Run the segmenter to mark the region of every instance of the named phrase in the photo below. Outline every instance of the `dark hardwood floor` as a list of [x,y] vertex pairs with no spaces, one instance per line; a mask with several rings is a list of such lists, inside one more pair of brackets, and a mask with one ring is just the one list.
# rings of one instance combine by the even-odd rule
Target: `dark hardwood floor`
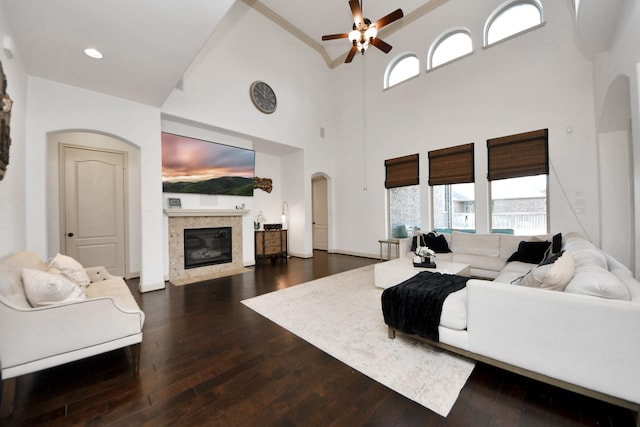
[[[335,273],[377,262],[370,259],[316,252],[311,260],[292,258],[287,262],[259,262],[252,272],[181,287],[168,284],[165,290],[135,295],[146,314],[139,380],[133,376],[125,349],[18,378],[14,414],[0,421],[1,426],[67,426],[72,425],[157,426],[456,426],[631,426],[636,424],[631,411],[572,393],[482,364],[477,365],[448,417],[444,418],[405,398],[345,365],[242,305],[241,300]],[[129,281],[130,288],[137,289],[137,281]]]

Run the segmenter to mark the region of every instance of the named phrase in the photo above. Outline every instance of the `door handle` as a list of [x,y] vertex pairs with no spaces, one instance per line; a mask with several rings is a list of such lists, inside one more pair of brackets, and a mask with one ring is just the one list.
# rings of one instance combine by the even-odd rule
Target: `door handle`
[[67,237],[73,237],[74,235],[74,233],[73,232],[69,232],[67,235],[69,236]]

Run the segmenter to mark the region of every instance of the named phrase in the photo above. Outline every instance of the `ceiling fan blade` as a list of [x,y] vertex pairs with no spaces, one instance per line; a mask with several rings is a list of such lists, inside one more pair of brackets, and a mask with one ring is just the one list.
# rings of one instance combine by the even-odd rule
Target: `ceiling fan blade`
[[358,50],[357,46],[353,45],[351,49],[347,55],[346,60],[345,58],[345,63],[350,63],[353,59]]
[[378,38],[374,38],[369,42],[372,44],[376,47],[381,50],[385,53],[388,53],[392,48],[392,46],[382,40]]
[[377,30],[379,30],[383,27],[403,17],[403,13],[402,9],[398,9],[381,18],[377,21],[375,23]]
[[362,10],[360,5],[359,0],[350,0],[349,3],[350,8],[353,15],[355,25],[357,26],[364,21],[363,19]]
[[324,35],[322,36],[322,40],[324,41],[338,39],[344,38],[348,38],[349,34],[347,33],[340,33],[342,34],[338,34]]

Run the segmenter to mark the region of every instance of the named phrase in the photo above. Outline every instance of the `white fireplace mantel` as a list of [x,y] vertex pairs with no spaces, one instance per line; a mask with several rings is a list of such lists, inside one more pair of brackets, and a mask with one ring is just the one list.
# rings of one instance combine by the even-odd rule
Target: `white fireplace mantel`
[[251,211],[247,209],[192,209],[172,208],[167,209],[163,209],[165,214],[170,217],[178,217],[219,216],[243,216],[249,213]]

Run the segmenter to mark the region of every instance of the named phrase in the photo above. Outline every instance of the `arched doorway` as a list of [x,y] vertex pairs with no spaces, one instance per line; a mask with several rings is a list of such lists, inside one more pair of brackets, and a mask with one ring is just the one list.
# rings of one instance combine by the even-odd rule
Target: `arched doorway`
[[[77,258],[84,265],[104,265],[113,274],[126,277],[139,276],[140,253],[139,242],[140,195],[139,160],[139,148],[117,137],[90,131],[51,132],[48,137],[50,165],[48,191],[51,196],[49,200],[49,228],[48,244],[51,253],[62,252]],[[95,211],[106,216],[101,221]],[[91,188],[95,184],[104,188]],[[69,180],[75,177],[75,183]]]
[[312,178],[312,214],[313,250],[328,250],[329,223],[328,206],[328,185],[326,177],[322,175],[317,175]]
[[634,217],[633,159],[631,123],[630,82],[628,76],[619,76],[609,85],[598,126],[598,138],[597,142],[599,167],[600,213],[600,225],[601,247],[632,270],[635,268]]

